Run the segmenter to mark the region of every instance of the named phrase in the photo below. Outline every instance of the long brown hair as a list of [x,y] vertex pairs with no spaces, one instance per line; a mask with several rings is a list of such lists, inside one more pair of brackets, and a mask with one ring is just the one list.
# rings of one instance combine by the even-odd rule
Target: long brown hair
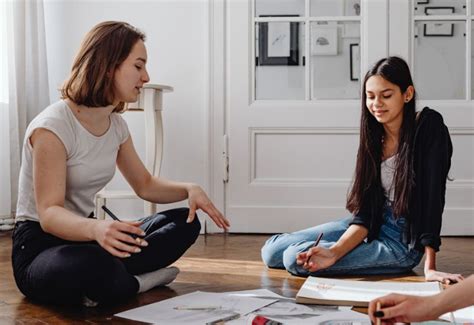
[[[114,100],[114,82],[113,78],[115,70],[128,56],[138,40],[145,41],[145,34],[126,22],[107,21],[98,24],[89,31],[83,40],[80,48],[74,60],[71,71],[70,77],[65,81],[61,90],[62,98],[68,98],[77,104],[92,107],[99,107],[111,105]],[[115,112],[121,112],[124,108],[124,103],[120,102],[114,109]]]
[[[414,86],[408,65],[404,60],[398,57],[388,57],[378,61],[367,73],[364,78],[361,102],[360,141],[357,157],[354,182],[348,196],[346,207],[353,214],[367,214],[373,218],[377,218],[382,215],[385,198],[381,182],[380,167],[382,159],[382,141],[384,134],[383,125],[377,121],[367,108],[366,103],[366,83],[369,78],[377,75],[398,86],[403,94],[409,86]],[[410,101],[404,104],[403,119],[399,134],[398,156],[395,163],[394,184],[394,201],[392,207],[395,216],[408,216],[411,196],[414,185],[413,154],[413,146],[416,123],[415,100],[416,94],[414,93]]]

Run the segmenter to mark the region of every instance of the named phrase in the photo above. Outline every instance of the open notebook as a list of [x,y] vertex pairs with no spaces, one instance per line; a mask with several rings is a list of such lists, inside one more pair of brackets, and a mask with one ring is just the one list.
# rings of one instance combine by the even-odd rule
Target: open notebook
[[423,296],[437,294],[442,290],[438,282],[380,282],[366,281],[346,280],[326,278],[314,277],[309,276],[297,294],[296,299],[297,303],[310,304],[337,305],[367,307],[369,302],[374,299],[392,293],[397,293]]

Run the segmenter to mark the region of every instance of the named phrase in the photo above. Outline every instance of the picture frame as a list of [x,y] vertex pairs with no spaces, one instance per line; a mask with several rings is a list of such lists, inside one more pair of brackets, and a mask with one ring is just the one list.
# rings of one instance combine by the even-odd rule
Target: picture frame
[[[427,37],[452,37],[454,34],[454,24],[449,22],[426,22],[423,26],[423,35]],[[426,15],[444,15],[456,12],[454,7],[425,7],[424,11]]]
[[338,55],[338,25],[323,25],[311,24],[311,55]]
[[352,43],[350,44],[349,45],[349,62],[350,80],[353,81],[359,81],[360,71],[360,50],[359,43]]
[[439,6],[433,7],[425,7],[424,9],[425,15],[444,15],[452,13],[456,12],[455,11],[455,7],[451,7],[443,6],[444,7]]
[[[299,35],[298,22],[262,22],[258,24],[258,50],[256,63],[261,66],[270,65],[270,66],[281,65],[294,66],[299,65]],[[294,17],[299,15],[262,15],[259,17]]]
[[428,22],[424,24],[423,31],[423,35],[426,37],[452,37],[454,34],[454,24],[450,23],[442,22]]
[[428,4],[429,4],[429,0],[420,0],[416,2],[417,5]]

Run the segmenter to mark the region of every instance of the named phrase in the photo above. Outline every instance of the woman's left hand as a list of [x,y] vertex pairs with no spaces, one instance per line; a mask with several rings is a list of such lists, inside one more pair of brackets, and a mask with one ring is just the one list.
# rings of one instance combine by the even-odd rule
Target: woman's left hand
[[436,281],[440,282],[444,284],[449,284],[459,282],[465,279],[464,278],[461,274],[454,274],[442,272],[434,270],[429,270],[425,272],[425,280],[428,281]]
[[207,213],[217,226],[227,231],[230,226],[230,223],[214,205],[201,187],[195,184],[191,184],[188,189],[188,193],[189,215],[187,220],[188,224],[194,220],[196,214],[196,210],[200,209]]

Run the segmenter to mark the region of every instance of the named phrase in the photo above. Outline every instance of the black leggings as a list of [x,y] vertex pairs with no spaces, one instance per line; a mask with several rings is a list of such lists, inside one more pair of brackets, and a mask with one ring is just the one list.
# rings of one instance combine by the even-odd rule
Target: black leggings
[[100,303],[114,303],[126,300],[136,294],[138,290],[138,282],[134,275],[150,272],[168,266],[177,260],[196,240],[200,230],[200,225],[197,215],[192,223],[186,223],[189,211],[186,207],[162,212],[143,219],[141,227],[146,233],[145,238],[149,245],[141,248],[141,253],[132,253],[129,258],[120,258],[113,256],[95,242],[74,242],[64,240],[43,231],[39,222],[31,221],[18,222],[13,233],[12,261],[15,280],[20,291],[27,297],[39,302],[61,304],[71,304],[80,303],[84,296]]

